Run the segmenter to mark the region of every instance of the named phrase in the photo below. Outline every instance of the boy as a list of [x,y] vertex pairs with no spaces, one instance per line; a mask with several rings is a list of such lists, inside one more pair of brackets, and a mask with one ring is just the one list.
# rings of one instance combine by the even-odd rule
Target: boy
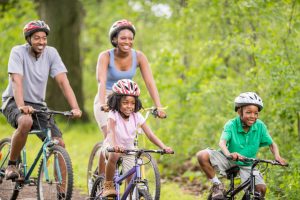
[[[219,144],[221,151],[207,149],[197,152],[197,158],[201,168],[204,172],[209,180],[213,183],[212,190],[212,199],[215,200],[224,198],[223,191],[224,193],[224,186],[216,176],[215,169],[221,172],[221,173],[235,165],[239,165],[240,169],[240,175],[242,182],[246,181],[250,175],[250,171],[251,167],[249,165],[242,162],[234,162],[234,161],[241,160],[245,157],[255,158],[260,147],[269,146],[270,149],[276,160],[282,164],[286,164],[285,160],[280,156],[278,148],[269,134],[266,126],[258,117],[259,112],[263,109],[263,103],[261,98],[254,92],[241,93],[236,99],[235,97],[235,110],[239,115],[235,118],[230,120],[225,124]],[[260,174],[255,177],[255,190],[264,196],[266,191],[266,186],[262,177]],[[233,161],[227,159],[228,156],[232,157]]]

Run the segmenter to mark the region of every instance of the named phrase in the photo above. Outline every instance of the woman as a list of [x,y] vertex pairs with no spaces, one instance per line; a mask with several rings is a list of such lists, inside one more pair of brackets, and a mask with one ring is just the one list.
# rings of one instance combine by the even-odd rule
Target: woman
[[137,68],[139,68],[147,88],[154,103],[158,110],[158,117],[165,118],[167,114],[162,109],[158,92],[147,58],[142,52],[132,49],[136,30],[134,26],[130,21],[125,19],[114,22],[109,32],[109,38],[114,48],[104,51],[99,54],[97,65],[97,71],[98,91],[94,103],[94,114],[98,124],[104,135],[105,138],[107,134],[107,123],[108,107],[106,104],[107,96],[112,93],[112,87],[114,83],[121,79],[132,79],[134,76]]

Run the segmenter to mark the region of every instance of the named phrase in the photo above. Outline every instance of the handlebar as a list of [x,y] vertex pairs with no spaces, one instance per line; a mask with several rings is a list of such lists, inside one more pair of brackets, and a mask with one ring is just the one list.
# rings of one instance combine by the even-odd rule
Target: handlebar
[[168,153],[164,150],[161,149],[159,150],[142,149],[124,149],[123,152],[116,151],[116,149],[114,148],[107,148],[107,150],[108,152],[123,153],[127,154],[132,153],[139,153],[137,154],[146,153],[157,153],[162,155],[165,154],[174,154],[174,151],[170,153]]
[[38,109],[34,109],[33,113],[43,113],[49,115],[54,115],[52,114],[58,115],[56,114],[67,116],[73,116],[73,113],[70,111],[59,111],[51,110],[45,107],[45,108]]
[[[255,163],[265,163],[273,165],[278,165],[287,167],[289,166],[288,162],[287,164],[282,164],[275,160],[268,160],[256,158],[252,158],[244,157],[243,160],[239,159],[235,160],[238,161],[240,161],[246,163],[250,162]],[[227,156],[228,161],[229,160],[233,160],[233,157],[231,156]]]
[[[148,117],[150,112],[156,119],[158,116],[158,108],[156,107],[149,107],[151,108],[146,108],[143,110],[147,111],[146,116],[147,119]],[[168,108],[166,107],[163,107],[159,109],[164,110]],[[163,118],[167,118],[167,116],[166,116]]]

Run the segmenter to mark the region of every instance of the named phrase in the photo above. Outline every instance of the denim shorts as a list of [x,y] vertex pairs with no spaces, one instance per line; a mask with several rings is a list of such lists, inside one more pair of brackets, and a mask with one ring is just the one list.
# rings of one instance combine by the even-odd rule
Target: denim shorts
[[[8,122],[12,127],[17,128],[18,126],[18,121],[19,117],[23,115],[18,108],[13,98],[6,100],[8,101],[5,107],[2,111],[3,114],[6,118]],[[32,114],[31,116],[33,120],[33,124],[31,128],[31,130],[42,130],[47,128],[47,121],[48,115],[47,115],[43,113],[35,113],[37,114]],[[61,138],[62,134],[58,127],[56,126],[54,118],[51,115],[50,122],[52,137],[57,137]],[[35,103],[25,102],[25,105],[31,106],[35,109],[40,109],[46,105],[37,104]],[[45,137],[45,135],[42,135],[38,134],[38,137],[43,140]]]

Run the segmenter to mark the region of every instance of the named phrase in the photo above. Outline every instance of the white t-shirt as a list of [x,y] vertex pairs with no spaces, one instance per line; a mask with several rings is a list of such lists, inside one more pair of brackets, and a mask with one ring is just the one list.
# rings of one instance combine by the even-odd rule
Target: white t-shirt
[[[128,121],[124,120],[119,113],[120,112],[114,111],[110,111],[108,115],[108,120],[112,119],[116,124],[115,129],[115,133],[116,145],[124,147],[128,149],[130,149],[134,148],[134,139],[136,135],[138,127],[145,123],[145,118],[139,112],[131,114]],[[113,144],[112,141],[112,136],[110,131],[108,131],[109,133],[106,138],[104,142],[104,146],[111,146],[111,148]]]
[[[23,95],[24,101],[35,103],[43,104],[45,100],[46,90],[47,83],[49,75],[53,78],[57,75],[61,73],[66,73],[67,70],[59,55],[57,51],[54,47],[46,46],[44,50],[38,59],[37,59],[29,53],[30,49],[30,44],[25,44],[23,45],[19,45],[12,48],[8,64],[8,73],[10,74],[14,73],[19,74],[23,76]],[[9,76],[9,83],[6,89],[2,95],[2,100],[3,102],[10,97],[13,97],[13,94],[11,78]]]

